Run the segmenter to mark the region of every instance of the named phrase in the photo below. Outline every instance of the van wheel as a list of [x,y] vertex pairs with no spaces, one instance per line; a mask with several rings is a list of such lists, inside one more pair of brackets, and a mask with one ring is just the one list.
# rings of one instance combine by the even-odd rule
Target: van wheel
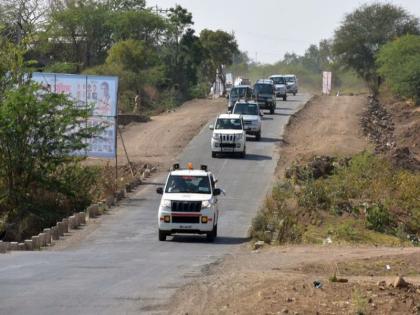
[[285,96],[287,95],[283,96],[283,101],[287,101],[287,96]]
[[217,236],[217,225],[214,226],[212,231],[207,233],[206,236],[207,241],[210,242],[214,242]]
[[167,234],[165,234],[167,233],[161,230],[159,230],[159,241],[166,241]]
[[272,107],[270,109],[270,113],[272,116],[275,112],[275,108],[273,104]]

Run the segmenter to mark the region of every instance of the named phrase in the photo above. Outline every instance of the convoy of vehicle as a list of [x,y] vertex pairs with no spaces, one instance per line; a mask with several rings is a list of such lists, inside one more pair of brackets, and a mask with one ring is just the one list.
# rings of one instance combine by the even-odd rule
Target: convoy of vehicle
[[187,169],[181,169],[179,163],[174,165],[167,178],[165,186],[157,188],[157,193],[162,195],[158,213],[158,231],[159,241],[165,241],[167,236],[177,233],[198,234],[206,234],[207,240],[213,242],[217,236],[217,229],[219,213],[217,198],[223,191],[215,186],[217,181],[212,173],[208,171],[207,166],[201,165],[200,169],[194,169],[190,162]]
[[236,103],[232,112],[233,114],[237,114],[242,116],[244,124],[244,127],[246,134],[254,135],[257,141],[261,140],[262,121],[261,116],[262,118],[263,114],[260,109],[259,105],[254,101],[240,101]]
[[276,93],[274,84],[272,80],[262,79],[257,81],[254,85],[253,93],[255,101],[258,103],[261,109],[268,109],[270,112],[270,114],[274,114],[276,106]]
[[[158,213],[158,233],[160,241],[165,241],[167,236],[178,233],[195,234],[205,234],[208,241],[213,242],[217,236],[219,213],[217,198],[223,190],[215,187],[217,180],[204,164],[198,169],[194,169],[190,162],[187,169],[181,169],[179,164],[174,164],[172,169],[169,173],[164,187],[157,188],[157,193],[162,195]],[[298,82],[295,75],[274,75],[267,79],[257,80],[252,88],[249,80],[241,80],[248,85],[237,85],[232,87],[228,96],[228,113],[219,115],[214,123],[208,127],[213,131],[210,143],[211,145],[211,154],[213,158],[226,154],[236,154],[242,158],[246,158],[246,145],[247,135],[253,135],[257,141],[261,140],[263,109],[269,110],[271,115],[275,113],[277,97],[287,101],[287,93],[298,94]]]
[[251,87],[252,86],[244,85],[239,85],[232,88],[228,96],[228,111],[232,110],[236,102],[242,99],[252,99],[253,91]]
[[211,141],[211,145],[212,157],[216,157],[220,154],[237,154],[241,157],[244,158],[246,154],[246,133],[244,126],[243,118],[241,115],[233,114],[222,114],[217,117],[214,125],[210,125],[210,130],[213,130]]

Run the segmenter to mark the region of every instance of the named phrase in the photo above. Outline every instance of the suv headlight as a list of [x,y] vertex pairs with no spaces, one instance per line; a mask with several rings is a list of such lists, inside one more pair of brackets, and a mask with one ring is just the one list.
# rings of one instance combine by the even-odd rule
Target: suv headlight
[[207,201],[202,201],[202,208],[210,208],[211,207],[211,203],[210,202],[206,200]]
[[171,200],[163,200],[162,203],[162,207],[165,208],[170,208],[171,206]]
[[220,138],[220,134],[218,133],[213,133],[212,138],[215,140],[219,140]]
[[241,135],[243,134],[237,134],[236,136],[236,140],[241,140],[243,136]]

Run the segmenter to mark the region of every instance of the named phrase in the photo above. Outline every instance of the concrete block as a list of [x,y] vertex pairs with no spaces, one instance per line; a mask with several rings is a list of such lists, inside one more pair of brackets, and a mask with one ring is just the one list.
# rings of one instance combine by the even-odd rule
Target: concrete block
[[32,245],[34,250],[39,250],[41,247],[40,240],[39,236],[32,236],[31,241],[32,239]]
[[51,229],[49,228],[45,228],[44,230],[43,228],[43,233],[45,233],[45,239],[46,245],[52,244],[51,243],[52,236]]
[[51,241],[52,239],[51,244],[53,240],[59,240],[59,231],[57,226],[55,226],[51,228]]
[[40,233],[38,234],[40,241],[41,248],[42,247],[46,247],[47,245],[47,235],[44,233]]
[[25,246],[25,250],[27,250],[32,251],[33,249],[33,245],[32,240],[25,240],[24,242]]
[[58,236],[61,237],[59,236],[64,236],[64,226],[63,222],[57,222],[57,225],[56,225],[58,232]]
[[106,199],[106,201],[105,202],[108,207],[109,208],[115,205],[115,199],[113,195],[109,195]]
[[68,233],[69,231],[69,222],[68,218],[65,218],[62,220],[64,233]]
[[78,216],[79,215],[80,224],[86,224],[86,213],[84,212],[79,212]]
[[69,228],[72,229],[76,229],[77,227],[75,216],[71,216],[68,218],[69,222]]
[[10,242],[9,245],[9,250],[11,251],[15,251],[19,249],[18,246],[18,242]]
[[26,244],[24,243],[18,243],[18,250],[26,250]]
[[77,228],[81,225],[80,218],[79,214],[78,213],[74,213],[73,215],[75,219],[75,227]]
[[99,214],[99,206],[96,204],[94,204],[90,206],[87,209],[87,211],[89,218],[94,218],[98,216]]
[[8,244],[6,242],[0,241],[0,254],[2,253],[6,253],[7,251]]

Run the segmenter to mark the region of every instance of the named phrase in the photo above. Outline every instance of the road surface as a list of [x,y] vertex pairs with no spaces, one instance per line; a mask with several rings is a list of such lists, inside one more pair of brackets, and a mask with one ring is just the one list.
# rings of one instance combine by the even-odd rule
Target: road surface
[[246,236],[252,219],[269,189],[278,160],[278,148],[283,130],[291,114],[303,106],[309,95],[299,95],[286,102],[278,101],[276,115],[264,115],[262,138],[260,142],[251,141],[247,142],[247,155],[246,159],[234,158],[211,159],[210,144],[211,134],[207,126],[192,140],[179,157],[181,165],[192,162],[197,166],[206,163],[219,180],[218,186],[226,190],[228,195],[219,197],[221,214],[219,221],[219,236],[215,243],[207,243],[204,236],[184,236],[168,237],[168,241],[159,243],[157,232],[157,209],[160,198],[154,191],[165,179],[166,173],[159,174],[145,186],[108,215],[103,217],[101,225],[75,248],[61,251],[15,252],[0,256],[0,314],[144,314],[162,314],[166,312],[169,299],[175,290],[196,277],[200,277],[207,265],[215,262],[236,249],[247,240]]

